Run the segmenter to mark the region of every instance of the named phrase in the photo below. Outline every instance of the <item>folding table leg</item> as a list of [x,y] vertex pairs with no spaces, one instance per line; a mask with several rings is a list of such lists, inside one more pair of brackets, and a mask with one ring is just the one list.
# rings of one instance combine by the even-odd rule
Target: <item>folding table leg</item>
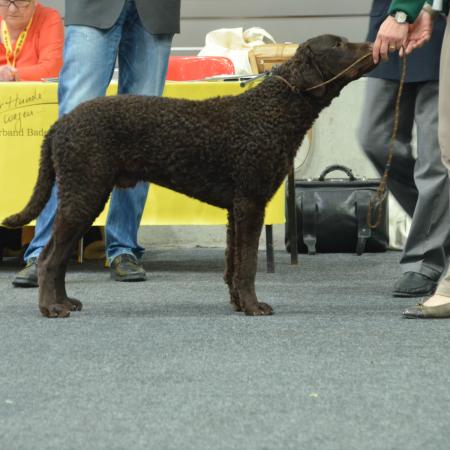
[[267,225],[265,226],[266,234],[266,244],[267,266],[267,272],[270,273],[274,273],[275,271],[274,255],[273,240],[273,226],[271,225]]
[[79,240],[78,245],[78,259],[77,257],[78,263],[83,263],[84,255],[84,239],[83,237]]
[[287,207],[288,225],[290,245],[291,265],[298,265],[298,247],[297,224],[296,204],[295,197],[295,183],[294,170],[292,166],[288,174],[288,194]]

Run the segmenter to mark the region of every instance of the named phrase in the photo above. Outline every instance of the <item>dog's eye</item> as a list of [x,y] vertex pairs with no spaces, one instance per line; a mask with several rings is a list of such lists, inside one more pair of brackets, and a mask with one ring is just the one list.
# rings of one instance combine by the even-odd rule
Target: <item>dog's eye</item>
[[335,43],[335,47],[342,47],[342,45],[343,45],[341,41],[339,41]]

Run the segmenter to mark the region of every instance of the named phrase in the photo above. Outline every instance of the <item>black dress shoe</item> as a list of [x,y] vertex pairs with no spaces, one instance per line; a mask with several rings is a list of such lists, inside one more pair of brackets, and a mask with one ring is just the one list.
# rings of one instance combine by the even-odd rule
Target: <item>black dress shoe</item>
[[128,254],[123,254],[118,256],[112,261],[111,266],[111,276],[114,280],[119,281],[142,281],[146,280],[146,273],[142,266],[139,263],[135,256]]
[[15,287],[38,287],[37,264],[37,258],[30,258],[27,262],[25,267],[19,272],[15,276],[12,283]]
[[437,286],[437,282],[430,278],[420,273],[414,272],[405,272],[402,276],[394,285],[393,296],[396,297],[420,297],[429,296],[433,295]]
[[410,307],[403,311],[403,318],[425,319],[450,318],[450,303],[446,303],[441,305],[435,306],[428,306],[421,304],[419,304],[413,307]]

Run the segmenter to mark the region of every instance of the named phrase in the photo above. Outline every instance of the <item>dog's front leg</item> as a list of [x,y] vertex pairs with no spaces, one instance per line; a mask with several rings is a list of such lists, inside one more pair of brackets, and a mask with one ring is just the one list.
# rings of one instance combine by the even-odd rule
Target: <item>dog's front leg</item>
[[247,315],[271,315],[273,311],[270,305],[258,301],[255,290],[255,280],[257,267],[258,245],[264,218],[264,205],[260,205],[253,201],[248,199],[239,199],[234,202],[235,236],[235,248],[234,273],[233,286],[237,288],[240,307]]

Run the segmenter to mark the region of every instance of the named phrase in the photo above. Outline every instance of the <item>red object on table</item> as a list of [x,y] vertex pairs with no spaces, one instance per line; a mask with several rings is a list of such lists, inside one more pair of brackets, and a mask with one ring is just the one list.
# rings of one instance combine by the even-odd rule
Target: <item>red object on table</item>
[[229,58],[217,56],[171,56],[169,59],[167,78],[167,80],[176,81],[185,81],[200,80],[210,76],[223,75],[233,75],[235,71],[233,63]]

